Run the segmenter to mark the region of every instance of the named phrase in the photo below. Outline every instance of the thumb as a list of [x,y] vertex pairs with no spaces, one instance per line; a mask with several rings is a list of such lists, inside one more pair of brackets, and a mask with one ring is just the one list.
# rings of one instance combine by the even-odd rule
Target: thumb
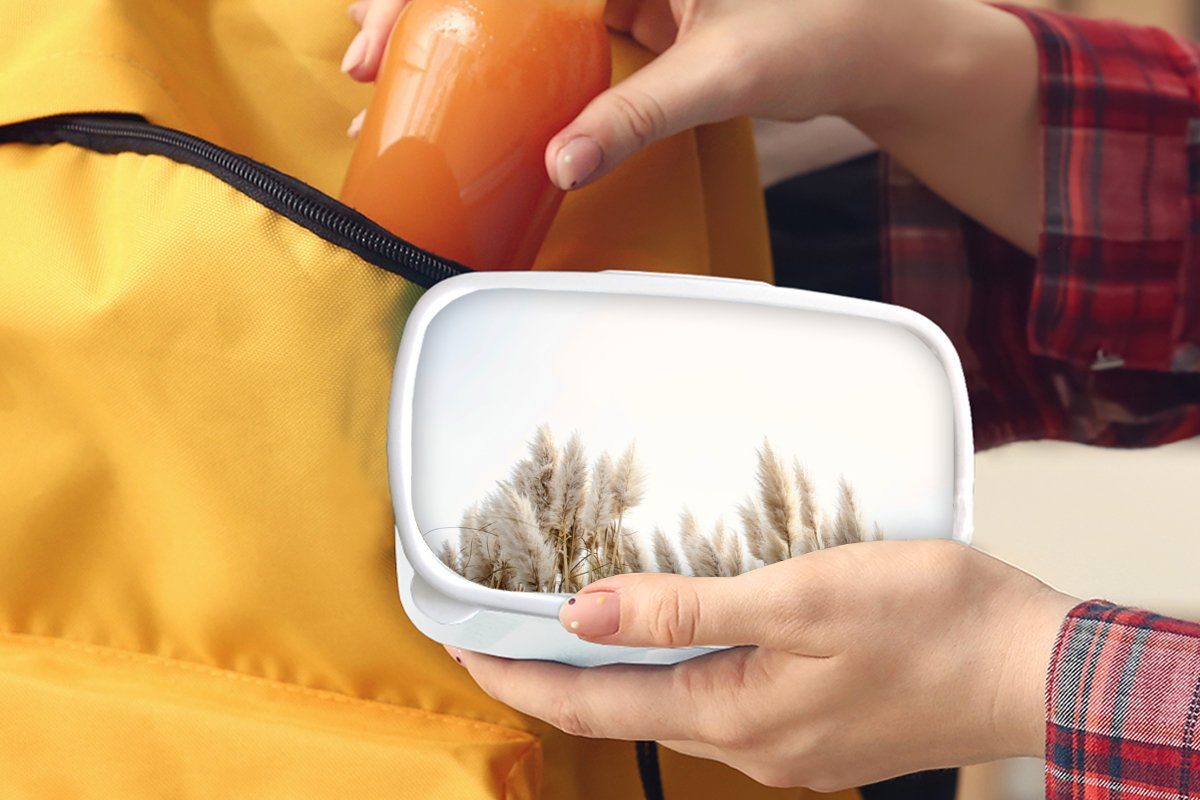
[[664,574],[631,574],[612,578],[592,584],[563,604],[559,615],[561,624],[570,632],[588,641],[614,645],[670,647],[771,644],[771,618],[775,616],[764,607],[770,595],[756,590],[749,576],[717,578],[696,578]]
[[678,42],[630,77],[595,98],[578,117],[551,140],[546,149],[546,167],[551,180],[564,191],[579,188],[606,174],[639,150],[658,140],[698,125],[722,120],[734,116],[735,93],[728,91],[728,74],[699,40],[689,39]]

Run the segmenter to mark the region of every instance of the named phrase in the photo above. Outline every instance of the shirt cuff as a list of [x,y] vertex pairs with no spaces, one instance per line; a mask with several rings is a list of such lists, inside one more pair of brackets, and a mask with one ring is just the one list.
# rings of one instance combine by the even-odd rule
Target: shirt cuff
[[1092,600],[1078,605],[1066,618],[1049,668],[1047,697],[1046,798],[1052,800],[1123,796],[1167,800],[1200,795],[1200,625]]
[[1000,5],[1027,23],[1039,50],[1043,185],[1043,228],[1026,335],[1032,352],[1094,369],[1123,368],[1163,371],[1200,372],[1200,270],[1184,266],[1192,256],[1191,229],[1198,227],[1193,194],[1200,177],[1200,110],[1196,51],[1160,30],[1110,21],[1087,20],[1051,12]]

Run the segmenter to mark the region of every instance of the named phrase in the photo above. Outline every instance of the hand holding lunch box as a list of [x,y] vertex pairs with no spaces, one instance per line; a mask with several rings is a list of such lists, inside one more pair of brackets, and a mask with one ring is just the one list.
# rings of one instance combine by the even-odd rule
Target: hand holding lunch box
[[897,307],[736,281],[627,273],[493,273],[456,277],[430,290],[408,319],[394,376],[388,439],[400,597],[413,624],[443,645],[489,695],[578,737],[659,741],[677,752],[725,762],[766,784],[833,790],[926,769],[1036,753],[1041,745],[1045,666],[1062,618],[1076,601],[969,547],[973,461],[969,415],[960,363],[941,330],[921,316]]

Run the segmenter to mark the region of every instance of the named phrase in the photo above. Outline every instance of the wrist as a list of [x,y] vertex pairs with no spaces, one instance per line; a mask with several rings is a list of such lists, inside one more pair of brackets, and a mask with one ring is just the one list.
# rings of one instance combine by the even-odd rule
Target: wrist
[[1009,633],[1004,651],[1000,654],[1001,664],[994,708],[995,724],[1005,756],[1043,757],[1045,750],[1046,696],[1049,666],[1065,619],[1078,600],[1044,586],[1028,597],[1024,603],[1010,606],[1007,615]]

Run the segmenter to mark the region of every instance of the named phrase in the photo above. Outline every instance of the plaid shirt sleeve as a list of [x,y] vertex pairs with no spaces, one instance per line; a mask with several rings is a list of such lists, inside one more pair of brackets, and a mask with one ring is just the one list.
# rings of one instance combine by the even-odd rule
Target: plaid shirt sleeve
[[999,5],[1025,22],[1038,46],[1041,90],[1043,228],[1037,257],[1031,259],[944,203],[894,162],[883,160],[883,299],[921,311],[946,329],[962,357],[971,394],[977,446],[981,449],[1023,439],[1061,439],[1106,446],[1135,447],[1156,445],[1200,435],[1200,49],[1160,31],[1112,21],[1087,20],[1060,13]]
[[1200,271],[1196,246],[1200,241],[1200,54],[1194,46],[1158,30],[1109,21],[1096,21],[1014,7],[1006,9],[1025,21],[1038,44],[1042,93],[1044,221],[1027,333],[1033,352],[1084,366],[1097,364],[1156,371],[1200,372]]
[[1168,800],[1200,798],[1200,625],[1091,600],[1073,609],[1063,626],[1049,670],[1046,793],[1047,800],[1110,800],[1117,797]]

